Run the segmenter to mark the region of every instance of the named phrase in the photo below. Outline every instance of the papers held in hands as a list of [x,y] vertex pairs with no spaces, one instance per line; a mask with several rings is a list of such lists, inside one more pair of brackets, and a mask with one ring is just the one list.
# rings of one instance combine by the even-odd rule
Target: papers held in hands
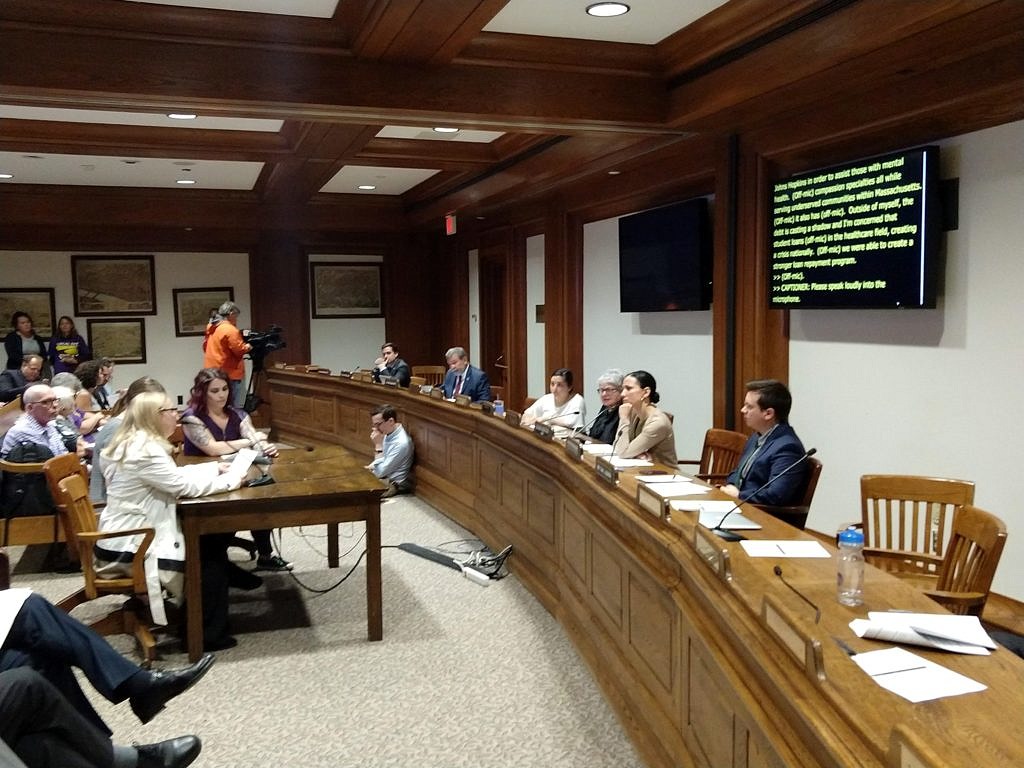
[[893,612],[868,612],[868,619],[856,619],[850,622],[850,627],[858,637],[883,641],[923,646],[958,653],[977,655],[989,655],[989,649],[995,649],[996,645],[981,625],[978,617],[946,614],[932,614]]
[[739,530],[759,530],[763,526],[745,517],[738,509],[730,514],[730,511],[736,508],[736,502],[732,501],[700,500],[674,500],[670,502],[672,510],[686,512],[698,512],[698,521],[700,525],[710,529]]

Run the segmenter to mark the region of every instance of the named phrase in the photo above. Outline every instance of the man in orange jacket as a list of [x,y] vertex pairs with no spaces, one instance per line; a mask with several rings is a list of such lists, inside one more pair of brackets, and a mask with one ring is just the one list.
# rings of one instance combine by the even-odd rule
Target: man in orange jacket
[[228,301],[222,303],[206,328],[204,346],[204,368],[220,368],[227,374],[229,381],[230,403],[241,408],[244,401],[244,377],[245,373],[244,356],[252,347],[244,341],[241,331],[237,327],[237,320],[241,309],[234,302]]

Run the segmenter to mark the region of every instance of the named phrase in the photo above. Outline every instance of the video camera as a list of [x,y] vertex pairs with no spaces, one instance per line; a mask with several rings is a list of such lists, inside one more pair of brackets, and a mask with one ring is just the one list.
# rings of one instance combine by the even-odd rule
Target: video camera
[[271,325],[267,331],[260,331],[248,330],[243,332],[244,339],[252,347],[248,355],[252,361],[254,371],[262,370],[264,357],[269,353],[286,347],[286,343],[282,337],[282,328],[276,325]]

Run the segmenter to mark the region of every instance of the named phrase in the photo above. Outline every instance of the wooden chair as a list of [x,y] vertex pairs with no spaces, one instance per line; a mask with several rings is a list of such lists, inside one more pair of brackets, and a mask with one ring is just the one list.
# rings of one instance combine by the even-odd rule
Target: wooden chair
[[794,505],[778,506],[755,504],[761,509],[775,517],[801,530],[805,528],[806,522],[822,469],[822,462],[816,458],[810,457],[806,459],[809,468],[805,488],[800,501]]
[[22,415],[23,409],[21,396],[19,395],[13,400],[0,406],[0,438],[2,438],[18,419]]
[[955,515],[950,540],[938,574],[938,578],[934,588],[924,590],[926,595],[956,614],[968,614],[978,616],[982,614],[1005,543],[1007,535],[1005,523],[994,515],[968,504],[960,508]]
[[946,543],[953,527],[958,510],[974,501],[974,483],[969,481],[906,475],[863,475],[861,479],[862,526],[865,539],[865,558],[874,565],[895,574],[926,575],[936,578],[946,550]]
[[43,469],[51,495],[54,500],[56,512],[65,536],[68,540],[68,559],[73,563],[77,563],[78,551],[77,543],[73,538],[67,518],[67,511],[65,505],[60,501],[61,497],[59,482],[66,477],[77,475],[83,478],[88,486],[88,479],[87,468],[75,453],[66,453],[52,458],[43,463]]
[[414,375],[410,377],[409,389],[414,391],[419,389],[419,387],[427,383],[425,377],[421,376],[416,376]]
[[[3,529],[0,533],[0,546],[25,546],[56,543],[65,540],[56,511],[50,514],[7,517],[7,510],[3,510]],[[17,474],[44,474],[44,462],[18,463],[0,459],[0,472],[7,472]]]
[[441,385],[447,370],[444,366],[436,365],[411,366],[411,375],[416,376],[423,377],[425,383],[434,386]]
[[[156,658],[156,644],[151,630],[152,622],[148,606],[148,594],[144,566],[145,555],[155,535],[154,529],[149,527],[103,532],[98,531],[95,512],[88,495],[88,485],[82,476],[74,474],[59,480],[59,502],[64,506],[70,531],[77,544],[84,582],[83,588],[60,601],[57,606],[69,612],[79,605],[106,595],[117,594],[130,596],[119,608],[90,623],[90,627],[101,634],[131,634],[136,638],[146,666]],[[95,544],[105,539],[117,538],[141,533],[142,539],[132,563],[132,576],[104,577],[97,575],[92,551]]]
[[722,483],[737,466],[748,438],[742,433],[722,429],[712,428],[707,430],[700,460],[681,460],[678,464],[698,466],[696,477],[711,483]]

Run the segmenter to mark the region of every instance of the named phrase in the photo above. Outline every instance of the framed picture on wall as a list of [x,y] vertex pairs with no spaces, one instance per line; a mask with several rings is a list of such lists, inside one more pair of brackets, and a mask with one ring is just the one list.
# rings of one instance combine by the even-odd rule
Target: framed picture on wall
[[193,288],[173,289],[175,325],[175,333],[177,337],[202,336],[210,319],[222,303],[234,300],[233,287],[220,287],[218,288]]
[[383,317],[381,278],[381,264],[375,263],[310,262],[310,284],[312,318]]
[[72,280],[76,315],[82,316],[137,315],[157,315],[154,268],[154,257],[150,255],[116,256],[72,255]]
[[139,364],[146,363],[145,324],[144,318],[124,319],[88,319],[87,324],[89,340],[95,357],[108,357],[119,363]]
[[32,319],[35,332],[46,340],[52,337],[56,322],[55,309],[55,296],[53,288],[0,288],[0,327],[4,328],[4,336],[9,328],[9,324],[14,313],[20,311],[27,313]]

